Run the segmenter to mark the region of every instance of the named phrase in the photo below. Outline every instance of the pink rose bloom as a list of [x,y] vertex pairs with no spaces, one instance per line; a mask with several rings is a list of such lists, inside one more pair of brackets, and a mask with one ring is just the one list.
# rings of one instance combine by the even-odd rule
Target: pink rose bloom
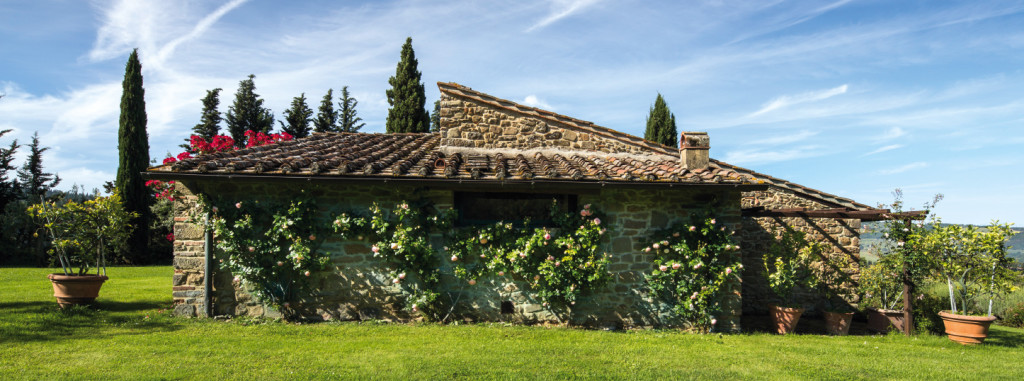
[[553,256],[548,256],[547,259],[549,261],[551,261],[555,259]]
[[213,207],[212,208],[212,212],[217,213],[219,209],[217,209],[219,208],[215,206]]
[[740,246],[738,245],[736,245],[732,248],[735,250],[740,250]]
[[399,279],[405,279],[406,275],[405,273],[400,273],[398,276]]
[[605,234],[606,230],[607,229],[603,228],[599,231],[600,236],[601,235]]
[[668,266],[663,265],[662,264],[659,268],[660,271],[664,272],[668,270]]
[[249,246],[248,249],[249,252],[253,252],[255,251],[255,247],[251,246]]
[[307,270],[307,271],[304,272],[304,275],[308,277],[311,275],[311,272]]
[[400,280],[396,278],[397,279],[393,279],[393,283],[396,284],[400,283]]
[[659,243],[655,243],[652,245],[653,249],[658,249],[660,248],[660,244]]
[[418,309],[417,310],[417,306],[418,305],[414,304],[412,306],[412,311],[416,312]]
[[519,256],[522,258],[524,258],[528,255],[524,252],[520,252],[522,253],[519,253]]
[[731,250],[732,246],[733,245],[728,244],[723,247],[727,250]]
[[505,275],[504,271],[499,271],[498,274],[499,276],[503,276]]
[[601,222],[600,218],[596,218],[595,217],[594,222],[596,225],[600,225],[601,223]]
[[592,204],[585,204],[584,207],[584,209],[590,209],[591,205]]
[[681,264],[679,263],[673,263],[671,267],[674,269],[679,269],[681,266]]
[[589,215],[589,212],[586,210],[582,210],[580,213],[581,216],[585,217]]
[[551,235],[548,233],[547,232],[544,236],[545,241],[546,240],[550,240],[551,239]]
[[373,253],[377,253],[379,252],[379,248],[375,245],[374,244],[371,248],[371,250]]
[[702,267],[702,264],[700,263],[698,263],[693,266],[693,269],[698,269]]
[[235,276],[233,279],[234,282],[240,282],[241,280],[242,279],[238,276]]
[[278,261],[277,264],[279,266],[283,266],[284,264],[284,262],[282,261]]
[[679,237],[680,235],[680,233],[676,232],[671,235],[674,237]]
[[235,204],[236,208],[240,209],[242,207],[242,203],[240,202],[239,202]]
[[695,231],[696,229],[696,227],[694,226],[690,226],[689,229],[689,231]]
[[535,281],[540,279],[540,276],[539,275],[535,275],[534,278]]
[[474,285],[476,284],[476,280],[472,279],[468,281],[469,285]]
[[698,293],[696,292],[694,293],[690,296],[690,298],[691,300],[695,300],[698,295]]
[[316,236],[314,235],[310,235],[309,238],[309,240],[316,240]]
[[486,257],[486,255],[485,254],[481,254],[480,257],[480,258],[485,259]]
[[717,323],[717,319],[713,318],[712,318],[710,322],[712,325],[716,325]]
[[715,224],[716,222],[716,220],[715,219],[711,219],[710,222],[711,224]]
[[480,240],[480,244],[487,244],[488,240],[485,238],[481,238]]
[[394,250],[398,248],[400,246],[396,243],[391,243],[390,248]]
[[665,240],[661,241],[662,246],[663,245],[667,245],[666,246],[670,243],[666,240]]
[[284,304],[283,302],[283,307],[287,308],[290,307],[290,303],[289,302],[285,302]]
[[452,260],[453,262],[458,260],[458,257],[455,255],[454,254],[451,258],[451,262]]
[[650,252],[651,251],[651,247],[647,247],[643,250],[646,252]]
[[557,267],[559,267],[561,263],[560,261],[556,261],[554,265]]
[[726,275],[731,274],[732,270],[731,268],[726,268],[725,273],[728,274]]

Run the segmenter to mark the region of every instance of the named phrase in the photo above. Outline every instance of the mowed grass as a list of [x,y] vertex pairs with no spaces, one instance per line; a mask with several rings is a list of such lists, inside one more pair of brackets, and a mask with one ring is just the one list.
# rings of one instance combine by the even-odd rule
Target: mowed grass
[[542,379],[561,378],[634,379],[1011,379],[1024,379],[1024,330],[995,326],[984,345],[966,348],[939,336],[849,336],[744,334],[728,335],[695,335],[666,330],[608,332],[576,329],[510,326],[499,324],[464,325],[355,323],[299,324],[176,318],[169,316],[171,268],[167,267],[112,268],[96,306],[61,313],[53,299],[46,269],[0,268],[0,379],[313,379],[336,378],[422,379]]

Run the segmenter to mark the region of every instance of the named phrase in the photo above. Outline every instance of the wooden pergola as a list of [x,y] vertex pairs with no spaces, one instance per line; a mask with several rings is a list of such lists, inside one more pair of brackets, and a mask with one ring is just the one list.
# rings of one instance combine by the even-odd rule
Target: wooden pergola
[[[928,211],[911,211],[894,213],[887,209],[870,208],[866,209],[842,208],[815,209],[799,208],[768,209],[762,206],[742,209],[742,217],[793,218],[820,218],[843,219],[857,219],[863,221],[903,220],[908,222],[914,220],[925,220]],[[914,327],[912,313],[913,309],[912,302],[913,285],[910,281],[905,263],[902,276],[903,283],[904,321],[904,333],[908,336],[912,335]]]

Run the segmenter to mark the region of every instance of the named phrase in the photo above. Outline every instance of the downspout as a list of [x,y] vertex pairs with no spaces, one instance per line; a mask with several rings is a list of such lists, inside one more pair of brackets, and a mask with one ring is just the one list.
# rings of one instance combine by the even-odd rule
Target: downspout
[[212,292],[212,272],[213,254],[212,256],[213,232],[209,228],[209,222],[210,216],[208,213],[204,222],[204,260],[204,307],[206,311],[206,317],[213,317]]

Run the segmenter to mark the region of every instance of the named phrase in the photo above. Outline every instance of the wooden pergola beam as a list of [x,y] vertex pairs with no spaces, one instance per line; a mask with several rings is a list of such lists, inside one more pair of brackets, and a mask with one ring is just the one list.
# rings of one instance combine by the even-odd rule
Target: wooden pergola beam
[[815,218],[858,219],[863,221],[902,220],[920,220],[925,218],[928,213],[924,211],[916,211],[893,213],[887,209],[872,209],[858,210],[850,208],[840,208],[818,209],[797,208],[767,209],[763,207],[754,207],[741,210],[744,217],[782,217]]

